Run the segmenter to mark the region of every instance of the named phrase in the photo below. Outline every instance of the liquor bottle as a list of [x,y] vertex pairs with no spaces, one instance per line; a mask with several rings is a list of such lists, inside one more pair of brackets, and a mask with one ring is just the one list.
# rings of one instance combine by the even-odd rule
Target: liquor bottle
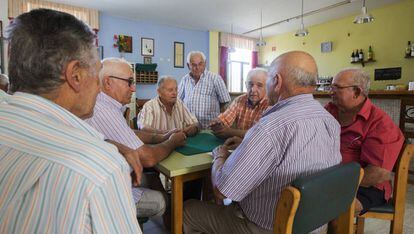
[[355,58],[354,50],[351,55],[351,63],[354,62],[355,62],[354,56]]
[[411,46],[411,57],[414,57],[414,43],[412,43]]
[[411,41],[408,41],[408,42],[405,52],[405,56],[407,57],[411,56]]
[[354,60],[354,62],[358,62],[359,60],[359,53],[358,48],[355,53]]
[[364,56],[363,51],[364,50],[360,49],[359,56],[359,60],[362,61],[364,60]]
[[369,48],[367,58],[369,61],[373,60],[373,51],[371,46],[369,46]]

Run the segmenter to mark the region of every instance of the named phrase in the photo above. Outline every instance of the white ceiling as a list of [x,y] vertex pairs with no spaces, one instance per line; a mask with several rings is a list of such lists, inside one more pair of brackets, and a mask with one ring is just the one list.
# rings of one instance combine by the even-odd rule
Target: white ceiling
[[[233,33],[258,38],[259,36],[259,31],[246,34],[244,33],[260,27],[260,10],[263,9],[263,26],[266,25],[300,15],[301,4],[301,0],[191,0],[86,0],[50,0],[55,2],[96,9],[104,13],[125,18],[150,22],[177,27],[200,30],[211,30],[225,32],[230,32],[233,23]],[[325,11],[304,18],[305,26],[314,25],[348,16],[359,14],[362,4],[362,0],[351,0],[350,3]],[[292,20],[262,30],[265,37],[296,30],[300,27],[300,20]],[[345,0],[304,0],[304,13],[332,5]],[[368,11],[401,0],[366,0],[366,4]]]

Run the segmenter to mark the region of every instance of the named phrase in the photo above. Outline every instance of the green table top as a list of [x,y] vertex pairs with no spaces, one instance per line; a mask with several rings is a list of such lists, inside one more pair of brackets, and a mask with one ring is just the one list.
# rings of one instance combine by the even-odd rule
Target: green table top
[[219,138],[215,136],[209,132],[205,131],[198,133],[197,135],[192,137],[188,137],[186,140],[186,144],[184,147],[180,147],[176,149],[176,151],[184,155],[192,156],[193,155],[208,152],[210,152],[219,145],[223,144],[224,140]]
[[[211,152],[207,152],[203,153],[193,154],[190,156],[186,156],[174,150],[169,156],[157,164],[155,167],[165,175],[171,178],[172,177],[176,176],[204,170],[211,168],[212,162],[212,157]],[[203,131],[199,134],[206,133],[212,135],[209,131]]]

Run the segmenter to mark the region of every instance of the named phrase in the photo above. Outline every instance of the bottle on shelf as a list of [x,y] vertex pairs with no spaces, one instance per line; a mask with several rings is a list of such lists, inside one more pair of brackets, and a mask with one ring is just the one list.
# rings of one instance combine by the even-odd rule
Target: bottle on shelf
[[359,56],[359,61],[364,61],[364,56],[363,51],[364,50],[360,49]]
[[359,53],[358,48],[355,53],[354,60],[354,62],[358,62],[359,60]]
[[368,62],[369,61],[372,61],[373,59],[373,51],[371,46],[369,46],[367,57]]
[[408,42],[405,52],[405,56],[407,57],[411,56],[411,41],[408,41]]
[[411,57],[414,57],[414,43],[412,43],[411,46]]
[[355,56],[354,51],[352,51],[351,58],[351,62],[355,62]]

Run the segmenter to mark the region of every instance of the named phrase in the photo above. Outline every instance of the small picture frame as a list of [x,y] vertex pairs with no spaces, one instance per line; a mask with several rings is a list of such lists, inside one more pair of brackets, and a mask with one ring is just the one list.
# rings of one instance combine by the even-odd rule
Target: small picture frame
[[143,59],[143,63],[146,64],[152,64],[152,57],[144,57]]
[[132,53],[133,50],[132,45],[132,37],[130,36],[122,35],[118,35],[118,48],[119,52]]
[[141,38],[141,55],[144,56],[154,56],[154,39],[150,38]]
[[174,67],[177,68],[184,68],[184,42],[174,42]]
[[321,52],[324,53],[328,53],[332,51],[332,42],[330,41],[326,42],[322,42],[321,45]]
[[99,46],[97,47],[98,53],[98,55],[101,60],[103,60],[104,56],[103,46]]

